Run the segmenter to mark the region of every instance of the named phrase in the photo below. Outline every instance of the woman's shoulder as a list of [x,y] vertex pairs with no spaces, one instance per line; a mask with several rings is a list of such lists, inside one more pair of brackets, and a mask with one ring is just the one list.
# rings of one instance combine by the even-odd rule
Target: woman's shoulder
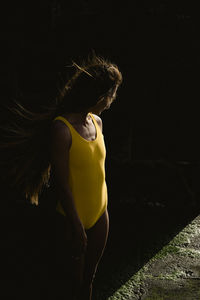
[[103,125],[102,120],[98,115],[94,114],[92,114],[97,123],[101,129],[102,130]]
[[57,119],[52,122],[51,131],[52,138],[56,140],[61,140],[65,141],[66,140],[71,141],[71,135],[70,130],[66,124],[61,120]]
[[65,124],[61,118],[55,118],[52,123],[51,128],[52,126],[52,130],[58,131],[56,132],[68,130],[68,126]]

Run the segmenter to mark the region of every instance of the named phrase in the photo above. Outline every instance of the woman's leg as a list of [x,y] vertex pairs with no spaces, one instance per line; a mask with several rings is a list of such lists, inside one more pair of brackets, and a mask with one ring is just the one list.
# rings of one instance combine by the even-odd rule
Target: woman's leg
[[[109,225],[109,219],[107,209],[97,222],[91,229],[87,230],[87,249],[85,254],[81,258],[77,260],[73,258],[72,253],[70,247],[70,233],[66,231],[66,224],[62,218],[61,222],[58,222],[61,236],[60,240],[63,242],[58,244],[58,248],[57,257],[60,262],[59,267],[60,271],[63,270],[64,273],[60,274],[60,291],[63,295],[66,294],[70,295],[70,299],[74,300],[77,299],[77,295],[80,291],[80,300],[90,300],[92,293],[92,284],[98,265],[103,253],[106,243],[108,235]],[[65,274],[65,270],[67,271]]]
[[57,213],[57,223],[56,246],[56,278],[57,294],[58,298],[62,296],[63,299],[68,299],[73,300],[77,299],[77,295],[81,287],[84,261],[84,256],[77,260],[73,256],[73,252],[71,247],[72,243],[71,238],[72,231],[71,230],[71,225],[69,221],[63,216]]
[[107,240],[109,228],[109,219],[107,209],[97,222],[91,229],[87,230],[87,235],[88,241],[87,250],[85,256],[84,270],[83,277],[83,282],[81,291],[81,295],[80,299],[83,300],[91,300],[92,294],[92,285],[97,268],[100,260],[103,254]]

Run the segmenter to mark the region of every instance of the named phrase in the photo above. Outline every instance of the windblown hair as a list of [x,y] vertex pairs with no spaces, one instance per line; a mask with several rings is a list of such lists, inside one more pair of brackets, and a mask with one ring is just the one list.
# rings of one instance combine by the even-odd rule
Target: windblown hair
[[0,175],[1,183],[14,190],[18,195],[18,193],[33,204],[38,204],[38,196],[44,185],[48,184],[50,172],[50,161],[49,144],[51,116],[52,111],[44,113],[35,113],[28,110],[19,103],[14,101],[11,107],[3,107],[7,118],[3,123],[1,120],[0,129],[0,134],[1,138],[0,145],[0,158],[1,156],[0,165],[1,173]]
[[33,204],[38,205],[39,196],[44,186],[48,184],[50,176],[51,164],[50,154],[51,132],[51,126],[52,122],[57,115],[67,112],[84,112],[96,104],[99,100],[107,95],[112,88],[121,84],[123,76],[116,65],[100,57],[94,55],[80,64],[72,63],[75,71],[73,75],[59,91],[54,104],[46,107],[44,111],[39,113],[31,111],[21,104],[19,100],[12,101],[12,105],[4,105],[1,110],[2,115],[6,112],[6,119],[2,118],[0,124],[0,154],[1,182],[5,182],[12,188],[22,195]]

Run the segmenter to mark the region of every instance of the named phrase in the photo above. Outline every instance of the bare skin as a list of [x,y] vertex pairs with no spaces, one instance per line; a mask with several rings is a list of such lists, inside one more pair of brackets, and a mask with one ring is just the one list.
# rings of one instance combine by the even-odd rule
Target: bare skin
[[[69,171],[69,152],[72,142],[71,134],[69,129],[62,121],[56,120],[52,126],[52,147],[51,151],[52,155],[52,167],[55,177],[58,197],[65,212],[66,216],[66,238],[70,241],[72,256],[73,272],[72,270],[74,294],[71,299],[91,300],[92,294],[92,283],[100,259],[103,253],[106,244],[108,233],[109,223],[107,210],[97,222],[90,230],[86,231],[78,216],[71,191],[68,185]],[[68,113],[63,115],[84,139],[91,141],[96,138],[96,129],[92,119],[89,113],[89,111],[93,113],[96,120],[102,131],[102,119],[95,114],[101,114],[102,111],[109,108],[112,101],[107,98],[97,103],[95,107],[91,108],[86,112],[80,113]],[[115,96],[117,88],[113,92],[113,97]],[[81,294],[78,297],[77,291]],[[71,224],[69,229],[69,223]]]

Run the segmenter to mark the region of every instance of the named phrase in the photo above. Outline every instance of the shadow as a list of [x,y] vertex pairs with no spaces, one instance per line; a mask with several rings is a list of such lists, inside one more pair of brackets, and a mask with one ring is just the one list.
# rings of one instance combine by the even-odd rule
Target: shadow
[[[177,234],[200,213],[200,206],[197,200],[199,194],[197,186],[193,186],[199,170],[198,164],[193,164],[171,163],[162,161],[152,162],[145,161],[135,162],[134,164],[111,161],[108,167],[108,174],[107,181],[110,188],[109,193],[110,233],[106,250],[99,267],[96,277],[94,292],[94,300],[105,300],[117,290],[138,271],[160,250]],[[192,188],[189,182],[193,182]]]
[[[22,299],[39,299],[40,292],[44,287],[44,279],[47,273],[48,264],[45,258],[45,251],[47,254],[47,246],[50,243],[44,233],[46,231],[42,222],[43,219],[38,208],[32,206],[22,201],[22,199],[10,191],[5,191],[1,186],[1,198],[0,229],[0,234],[1,238],[0,243],[0,262],[1,268],[0,273],[1,285],[0,298],[14,298],[19,296]],[[16,202],[18,197],[20,202]]]

